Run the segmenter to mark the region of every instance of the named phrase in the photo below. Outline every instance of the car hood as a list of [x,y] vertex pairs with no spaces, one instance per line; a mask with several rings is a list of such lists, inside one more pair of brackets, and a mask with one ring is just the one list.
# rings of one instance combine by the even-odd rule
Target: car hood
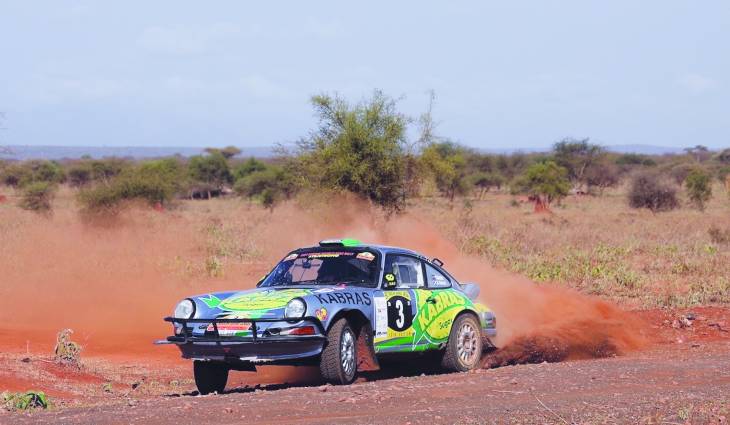
[[234,292],[222,292],[206,294],[193,297],[198,311],[197,318],[209,318],[218,317],[222,314],[232,314],[239,318],[250,318],[283,317],[283,312],[287,304],[291,299],[308,295],[312,293],[312,289],[294,288],[275,289],[271,288],[258,288],[253,290]]

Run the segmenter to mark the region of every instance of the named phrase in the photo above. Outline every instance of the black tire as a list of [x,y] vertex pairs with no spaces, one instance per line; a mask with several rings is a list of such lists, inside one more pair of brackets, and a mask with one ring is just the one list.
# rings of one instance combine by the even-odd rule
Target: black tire
[[355,334],[346,319],[343,318],[336,321],[327,333],[327,340],[321,355],[320,366],[320,371],[323,378],[328,382],[335,385],[344,385],[352,383],[355,378],[357,370],[357,339]]
[[193,365],[195,382],[198,390],[200,394],[205,395],[215,392],[222,393],[225,388],[227,381],[229,372],[229,368],[226,364],[208,361],[202,361],[196,360]]
[[449,337],[441,364],[445,370],[453,372],[462,372],[474,369],[480,366],[482,347],[481,328],[478,319],[470,314],[465,314],[458,317],[452,325]]

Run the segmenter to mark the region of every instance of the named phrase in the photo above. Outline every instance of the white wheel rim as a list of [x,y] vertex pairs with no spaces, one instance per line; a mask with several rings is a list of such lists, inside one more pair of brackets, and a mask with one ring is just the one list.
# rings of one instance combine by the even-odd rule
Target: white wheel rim
[[478,347],[478,336],[476,330],[469,322],[465,322],[460,327],[457,334],[457,353],[462,364],[469,366],[474,363],[478,355],[477,351]]
[[354,371],[355,367],[355,343],[354,338],[352,333],[348,328],[342,333],[341,344],[341,361],[342,367],[344,371],[347,376],[351,376]]

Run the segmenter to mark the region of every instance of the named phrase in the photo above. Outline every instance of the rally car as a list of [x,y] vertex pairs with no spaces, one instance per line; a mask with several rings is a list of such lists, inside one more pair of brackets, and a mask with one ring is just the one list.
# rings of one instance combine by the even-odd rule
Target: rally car
[[465,371],[478,367],[482,351],[496,335],[496,318],[486,306],[475,302],[480,289],[474,284],[461,284],[443,268],[443,263],[406,249],[361,243],[355,239],[324,240],[317,245],[295,250],[286,255],[252,290],[204,294],[184,299],[176,306],[173,316],[163,319],[173,324],[174,335],[157,343],[178,345],[184,358],[193,359],[194,379],[201,394],[224,391],[230,369],[252,371],[260,364],[318,365],[323,379],[334,384],[350,384],[359,372],[379,369],[379,360],[407,355],[437,357],[442,368],[449,371]]

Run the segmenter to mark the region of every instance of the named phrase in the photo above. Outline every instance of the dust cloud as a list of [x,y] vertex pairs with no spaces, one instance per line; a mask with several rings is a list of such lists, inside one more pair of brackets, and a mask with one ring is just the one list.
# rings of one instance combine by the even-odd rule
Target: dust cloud
[[[556,360],[622,353],[640,347],[643,342],[635,317],[606,302],[565,289],[537,285],[523,278],[493,268],[481,259],[465,256],[430,224],[409,213],[388,217],[367,203],[346,196],[321,202],[288,202],[269,213],[254,207],[221,208],[215,212],[181,210],[161,213],[144,209],[132,209],[109,225],[90,225],[72,209],[57,212],[52,218],[42,219],[14,209],[4,209],[0,214],[0,339],[3,350],[25,350],[29,343],[32,349],[51,350],[54,333],[63,328],[71,328],[87,353],[106,355],[177,355],[176,351],[153,346],[151,342],[168,334],[170,326],[161,320],[181,297],[217,290],[251,288],[260,276],[290,249],[315,243],[321,239],[348,236],[375,243],[404,246],[444,260],[447,269],[463,282],[475,282],[481,285],[481,300],[497,314],[499,335],[495,343],[503,348],[487,360],[487,366],[527,361]],[[200,225],[211,219],[251,221],[250,232],[239,237],[252,239],[257,253],[255,259],[227,269],[223,276],[211,277],[190,272],[188,268],[205,261],[207,239]]]

